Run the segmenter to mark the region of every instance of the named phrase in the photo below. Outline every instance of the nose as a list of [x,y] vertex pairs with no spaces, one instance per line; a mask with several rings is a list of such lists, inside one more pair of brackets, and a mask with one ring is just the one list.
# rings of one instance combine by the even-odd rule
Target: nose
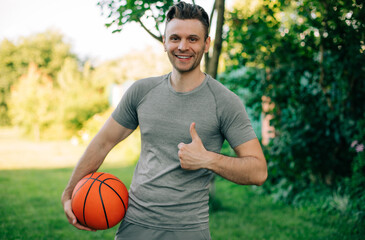
[[178,50],[183,51],[189,50],[188,49],[188,42],[186,40],[182,39],[179,44],[178,49]]

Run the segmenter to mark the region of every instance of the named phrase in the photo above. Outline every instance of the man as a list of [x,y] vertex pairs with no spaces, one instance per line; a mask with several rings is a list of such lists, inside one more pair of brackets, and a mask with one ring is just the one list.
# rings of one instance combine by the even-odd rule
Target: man
[[[71,193],[77,182],[85,175],[97,170],[110,150],[129,135],[139,126],[141,131],[142,145],[140,158],[137,164],[130,188],[128,211],[116,235],[116,239],[210,239],[208,206],[210,181],[215,173],[235,183],[247,185],[261,185],[267,179],[267,168],[265,158],[240,99],[221,84],[200,70],[202,55],[208,51],[210,43],[208,35],[209,21],[207,13],[199,6],[181,2],[171,7],[168,13],[165,32],[163,40],[164,46],[173,68],[171,73],[163,76],[144,79],[135,82],[123,97],[117,108],[91,142],[75,168],[70,180],[62,196],[62,202],[69,222],[79,229],[92,230],[77,223],[71,209]],[[236,158],[219,155],[224,139],[226,138],[237,154]]]

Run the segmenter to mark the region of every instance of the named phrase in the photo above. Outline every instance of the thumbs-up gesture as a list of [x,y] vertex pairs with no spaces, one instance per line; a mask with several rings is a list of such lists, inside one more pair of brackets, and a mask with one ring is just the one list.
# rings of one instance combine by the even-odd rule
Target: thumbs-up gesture
[[208,156],[208,152],[205,148],[195,128],[195,123],[193,122],[190,126],[190,133],[192,140],[192,142],[188,144],[183,143],[179,143],[178,146],[179,149],[178,154],[180,161],[181,166],[183,169],[192,170],[196,170],[201,168],[205,168],[209,160]]

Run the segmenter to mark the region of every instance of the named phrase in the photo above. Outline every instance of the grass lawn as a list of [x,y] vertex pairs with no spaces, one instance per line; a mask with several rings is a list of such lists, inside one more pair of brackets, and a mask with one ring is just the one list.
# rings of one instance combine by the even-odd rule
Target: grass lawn
[[[81,146],[73,146],[68,142],[39,142],[35,143],[18,137],[13,130],[0,129],[0,240],[17,239],[78,239],[113,239],[118,226],[108,230],[93,232],[80,231],[71,226],[64,215],[60,200],[61,194],[71,174],[72,169],[85,147]],[[247,239],[268,240],[305,239],[318,240],[323,239],[338,240],[349,239],[353,240],[365,238],[349,234],[355,226],[352,220],[344,216],[327,214],[305,209],[299,209],[289,206],[272,202],[270,197],[258,194],[257,190],[253,187],[236,185],[221,178],[217,177],[216,184],[216,197],[214,202],[215,210],[210,212],[210,227],[213,240],[238,240]],[[127,167],[115,164],[115,160],[111,159],[99,170],[111,173],[119,177],[128,187],[134,170],[133,166]]]
[[[236,185],[218,177],[216,182],[218,210],[211,212],[210,225],[213,240],[256,239],[359,239],[355,236],[346,235],[351,224],[339,216],[330,216],[306,210],[300,210],[287,206],[273,203],[269,197],[257,194],[254,188]],[[117,226],[109,230],[93,232],[79,231],[68,224],[60,202],[60,196],[72,171],[71,167],[62,169],[51,169],[37,170],[33,169],[23,170],[0,170],[0,239],[113,239]],[[118,167],[116,168],[105,168],[101,170],[117,175],[129,187],[134,167]]]
[[217,198],[221,206],[219,210],[210,214],[210,226],[213,240],[220,239],[239,240],[243,239],[258,240],[315,240],[326,239],[330,240],[359,239],[365,239],[361,236],[355,236],[350,234],[351,230],[354,226],[353,220],[347,218],[343,216],[317,212],[307,209],[300,209],[290,206],[273,202],[270,197],[266,195],[258,194],[257,188],[249,186],[240,186],[227,181],[221,178],[217,178],[216,185]]
[[[33,170],[8,170],[0,171],[0,239],[85,239],[114,239],[114,235],[116,231],[117,227],[103,231],[92,232],[80,231],[71,226],[68,222],[64,214],[60,199],[61,194],[73,169],[57,169]],[[108,169],[108,172],[117,175],[128,187],[133,173],[133,167],[125,168]]]

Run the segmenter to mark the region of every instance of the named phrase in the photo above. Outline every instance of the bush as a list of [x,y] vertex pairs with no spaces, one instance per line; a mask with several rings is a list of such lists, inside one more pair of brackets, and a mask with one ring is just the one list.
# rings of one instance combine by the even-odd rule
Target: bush
[[[269,99],[274,107],[265,113],[274,116],[270,123],[275,129],[275,138],[264,148],[269,170],[268,182],[264,186],[267,191],[274,194],[275,198],[291,202],[308,189],[317,190],[312,186],[323,186],[324,189],[328,188],[333,201],[346,201],[347,197],[356,193],[341,193],[346,190],[342,185],[349,177],[356,187],[364,181],[359,177],[351,177],[362,168],[355,151],[350,150],[351,143],[355,140],[363,143],[363,135],[354,140],[359,128],[365,128],[357,123],[364,119],[365,93],[364,42],[362,33],[365,29],[365,23],[362,17],[365,8],[362,4],[351,1],[336,1],[328,3],[310,0],[298,1],[264,1],[251,8],[247,8],[243,2],[237,3],[235,9],[229,13],[229,29],[226,35],[227,47],[227,71],[223,76],[225,84],[241,92],[245,89],[250,91],[246,105],[256,111],[255,116],[259,116],[263,110],[261,106],[263,96]],[[337,192],[339,188],[343,199],[339,200]]]

